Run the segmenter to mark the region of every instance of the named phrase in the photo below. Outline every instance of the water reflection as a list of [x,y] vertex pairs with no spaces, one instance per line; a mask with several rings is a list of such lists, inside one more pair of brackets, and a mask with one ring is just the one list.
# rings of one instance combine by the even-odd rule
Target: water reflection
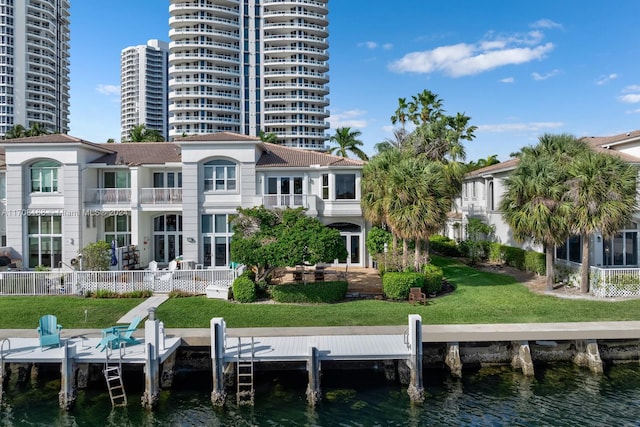
[[508,367],[486,368],[464,372],[461,379],[452,378],[444,371],[427,372],[425,384],[426,399],[423,404],[412,404],[407,397],[406,387],[385,381],[384,376],[365,372],[323,372],[322,385],[323,398],[316,408],[309,408],[305,398],[306,376],[302,373],[270,373],[261,375],[256,392],[256,405],[238,407],[231,389],[226,406],[214,408],[209,400],[210,382],[199,383],[191,379],[173,389],[161,391],[157,409],[152,412],[143,410],[140,404],[141,389],[128,392],[129,407],[111,409],[108,395],[102,390],[80,390],[75,408],[67,413],[57,407],[58,382],[40,384],[36,387],[7,387],[4,403],[0,408],[0,426],[70,426],[104,425],[112,427],[133,426],[306,426],[313,427],[336,426],[490,426],[519,425],[523,426],[640,425],[640,366],[634,365],[609,367],[602,376],[572,365],[536,366],[536,377],[526,377]]

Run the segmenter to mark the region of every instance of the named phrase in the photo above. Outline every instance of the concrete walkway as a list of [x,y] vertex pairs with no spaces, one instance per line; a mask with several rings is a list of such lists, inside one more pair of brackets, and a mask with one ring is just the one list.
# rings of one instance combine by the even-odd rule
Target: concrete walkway
[[132,309],[118,320],[117,323],[124,324],[130,324],[134,317],[138,316],[142,319],[144,319],[148,316],[148,312],[149,308],[156,308],[168,299],[168,294],[155,294],[150,297],[146,299],[140,304]]

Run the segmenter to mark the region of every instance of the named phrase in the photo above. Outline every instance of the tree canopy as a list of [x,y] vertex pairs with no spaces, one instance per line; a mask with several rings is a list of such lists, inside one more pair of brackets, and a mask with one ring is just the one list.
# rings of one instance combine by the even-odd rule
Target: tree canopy
[[342,128],[337,128],[335,134],[331,136],[330,141],[336,143],[338,146],[329,148],[329,153],[338,155],[344,157],[348,157],[348,153],[350,152],[360,159],[363,160],[368,160],[366,153],[359,147],[363,147],[363,143],[359,138],[362,133],[357,130],[353,130],[349,127],[340,127]]
[[129,133],[129,141],[121,141],[124,142],[163,142],[164,138],[160,132],[155,129],[151,129],[147,128],[145,124],[139,124],[131,129]]
[[267,277],[272,268],[293,266],[306,263],[313,264],[324,262],[329,263],[337,259],[343,259],[347,257],[347,252],[339,231],[325,226],[318,219],[307,216],[302,208],[295,209],[273,210],[261,206],[247,209],[238,208],[238,214],[232,221],[234,233],[231,243],[231,256],[234,261],[250,266],[255,267],[257,280],[262,280]]

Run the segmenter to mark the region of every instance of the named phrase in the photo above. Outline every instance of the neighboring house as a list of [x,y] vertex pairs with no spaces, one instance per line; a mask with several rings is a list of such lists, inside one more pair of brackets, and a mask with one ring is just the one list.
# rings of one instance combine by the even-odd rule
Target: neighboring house
[[369,265],[364,243],[366,228],[360,205],[360,185],[363,162],[312,151],[264,143],[258,138],[222,132],[182,138],[174,142],[109,144],[96,144],[66,135],[58,134],[1,141],[0,146],[6,166],[0,161],[0,172],[4,204],[0,218],[1,246],[9,247],[22,258],[25,267],[70,265],[84,246],[98,240],[116,241],[118,247],[137,245],[141,267],[154,260],[163,265],[179,256],[207,268],[228,268],[231,261],[229,247],[232,231],[227,223],[238,207],[246,208],[263,205],[269,208],[301,207],[325,224],[340,230],[350,257],[335,262],[363,266]]
[[[468,218],[477,218],[495,227],[494,240],[507,245],[533,250],[542,251],[542,246],[529,241],[520,243],[515,240],[509,227],[503,219],[499,207],[505,189],[504,184],[505,180],[516,167],[519,159],[510,160],[470,172],[465,177],[462,190],[461,209],[463,226],[468,223]],[[639,252],[640,234],[640,212],[637,212],[631,222],[614,236],[609,238],[598,235],[591,236],[590,266],[603,266],[636,267],[640,266]],[[618,156],[629,163],[640,165],[640,130],[609,137],[586,137],[582,139],[598,151],[607,151]],[[581,240],[579,235],[569,239],[566,245],[556,248],[556,259],[575,263],[581,263]]]

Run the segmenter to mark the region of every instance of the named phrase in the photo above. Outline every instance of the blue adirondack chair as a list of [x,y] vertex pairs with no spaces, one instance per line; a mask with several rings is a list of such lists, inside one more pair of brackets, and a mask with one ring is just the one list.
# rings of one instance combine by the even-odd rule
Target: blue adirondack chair
[[140,316],[136,316],[129,325],[118,325],[109,327],[102,330],[102,339],[95,348],[100,348],[103,352],[107,347],[114,349],[120,347],[121,343],[126,344],[136,344],[140,342],[132,336],[141,320],[142,320]]
[[61,346],[60,333],[63,327],[57,323],[57,317],[54,315],[45,315],[40,318],[37,329],[39,336],[40,346],[42,350],[45,347]]

